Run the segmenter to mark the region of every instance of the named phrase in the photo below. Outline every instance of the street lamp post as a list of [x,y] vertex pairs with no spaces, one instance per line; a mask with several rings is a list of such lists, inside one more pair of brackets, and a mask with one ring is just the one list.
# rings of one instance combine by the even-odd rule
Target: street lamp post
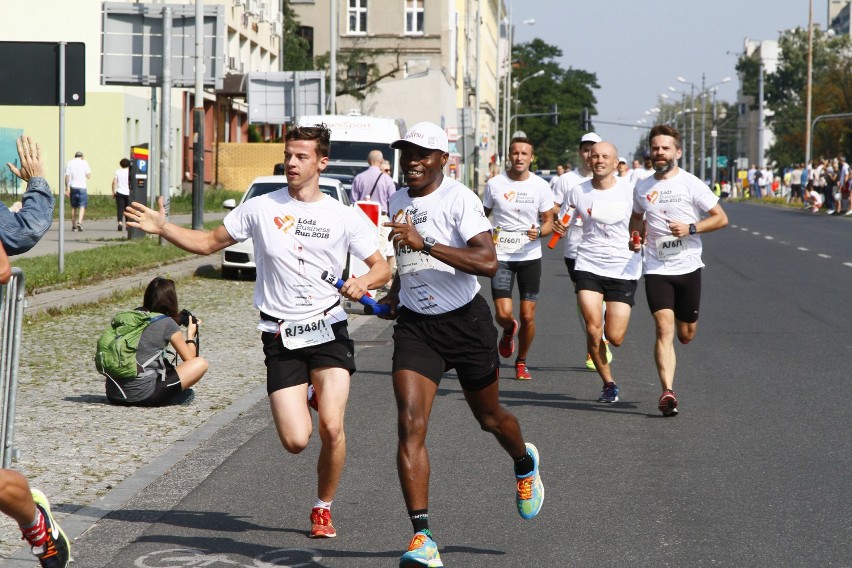
[[[706,148],[705,144],[706,140],[705,120],[706,112],[706,96],[708,90],[716,88],[720,85],[731,81],[731,77],[726,77],[720,81],[705,88],[705,74],[702,73],[702,81],[700,95],[702,103],[701,106],[701,139],[700,162],[699,170],[700,174],[700,179],[704,182],[706,173]],[[694,120],[694,112],[692,118],[692,135],[690,144],[693,148],[693,152],[689,155],[694,156]],[[679,82],[691,85],[694,93],[695,84],[685,80],[683,77],[676,77]],[[690,161],[690,170],[694,167]]]
[[[694,160],[695,116],[695,112],[693,111],[690,118],[690,138],[688,151],[689,155],[689,171],[694,172]],[[694,105],[695,97],[694,99],[695,84],[686,80],[683,76],[677,76],[677,81],[691,86],[690,95],[690,105],[694,110]]]
[[[679,92],[682,96],[682,105],[681,114],[683,122],[681,133],[685,136],[687,128],[686,115],[686,91],[680,91],[671,86],[666,87],[670,92],[677,93]],[[682,169],[686,169],[687,155],[688,154],[685,150],[681,158],[681,162],[680,166]]]
[[[542,76],[545,74],[545,70],[540,70],[530,75],[522,79],[522,80],[513,85],[515,93],[514,103],[515,105],[515,112],[512,116],[509,123],[506,124],[507,128],[514,121],[517,119],[518,113],[518,106],[520,102],[519,97],[520,87],[527,81],[534,78]],[[506,138],[504,154],[508,152],[509,141],[512,135],[511,134]],[[514,132],[514,127],[512,127],[512,131]],[[508,129],[506,131],[508,134]]]
[[[503,123],[502,148],[498,148],[498,154],[499,162],[502,168],[508,151],[509,131],[511,112],[511,93],[513,88],[512,69],[512,60],[514,36],[514,28],[512,24],[512,4],[510,1],[507,22],[507,39],[506,72],[504,73],[503,90]],[[537,21],[533,18],[522,20],[521,24],[533,26]]]

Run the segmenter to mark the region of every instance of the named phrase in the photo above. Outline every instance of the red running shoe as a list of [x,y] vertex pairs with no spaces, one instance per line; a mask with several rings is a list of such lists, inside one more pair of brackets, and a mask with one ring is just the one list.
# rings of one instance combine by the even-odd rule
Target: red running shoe
[[516,376],[514,377],[518,380],[531,380],[531,376],[529,372],[525,362],[521,361],[517,361],[515,364]]
[[332,538],[337,536],[336,531],[332,524],[330,510],[325,508],[317,507],[313,508],[310,516],[311,520],[311,524],[310,538]]
[[666,389],[659,399],[658,406],[659,409],[664,416],[676,416],[678,413],[678,402],[674,391],[670,389]]
[[514,336],[518,329],[519,325],[517,320],[513,320],[512,328],[510,333],[507,333],[504,328],[503,333],[498,345],[499,354],[504,358],[509,358],[513,354],[515,347]]

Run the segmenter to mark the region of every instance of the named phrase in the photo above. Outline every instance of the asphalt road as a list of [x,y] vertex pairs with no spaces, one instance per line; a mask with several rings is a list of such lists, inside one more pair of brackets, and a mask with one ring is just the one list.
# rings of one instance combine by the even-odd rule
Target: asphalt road
[[[558,251],[545,251],[543,291],[538,313],[538,336],[528,360],[534,380],[520,383],[511,378],[511,361],[504,361],[503,403],[519,416],[526,438],[539,447],[547,497],[539,517],[524,522],[514,508],[511,463],[493,439],[476,427],[454,377],[444,377],[434,409],[428,442],[432,461],[430,520],[446,566],[602,566],[850,566],[850,381],[852,318],[852,218],[839,219],[746,204],[727,204],[731,227],[704,238],[706,268],[698,338],[688,346],[678,346],[677,390],[682,414],[662,419],[656,408],[659,387],[652,356],[654,333],[641,285],[625,345],[615,350],[614,373],[622,389],[620,403],[608,406],[595,402],[601,385],[596,373],[584,370],[584,342],[575,313],[573,293]],[[348,464],[332,511],[339,537],[318,542],[305,537],[314,494],[317,440],[299,457],[286,454],[278,442],[265,399],[242,412],[127,503],[93,525],[73,545],[78,567],[278,566],[325,567],[395,566],[411,535],[395,471],[395,412],[390,382],[391,328],[380,320],[373,320],[356,331],[358,372],[355,376],[347,416]],[[234,357],[259,357],[260,353],[235,353]]]

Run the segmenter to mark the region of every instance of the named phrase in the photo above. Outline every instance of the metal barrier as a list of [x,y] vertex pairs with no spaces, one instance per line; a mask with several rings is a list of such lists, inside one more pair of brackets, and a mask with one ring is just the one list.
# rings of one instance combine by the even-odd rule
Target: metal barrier
[[21,269],[13,267],[11,280],[0,288],[0,398],[0,443],[0,467],[9,468],[12,460],[17,455],[17,450],[14,446],[14,427],[18,374],[18,367],[21,344],[23,313],[26,302],[25,297],[25,278]]

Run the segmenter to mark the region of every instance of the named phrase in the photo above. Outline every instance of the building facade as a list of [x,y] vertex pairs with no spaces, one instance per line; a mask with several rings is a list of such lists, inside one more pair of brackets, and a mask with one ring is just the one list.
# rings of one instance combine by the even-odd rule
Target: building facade
[[[358,90],[359,95],[343,94],[331,98],[327,111],[343,114],[356,110],[366,115],[391,117],[403,120],[408,127],[423,120],[434,122],[446,130],[451,142],[451,156],[447,174],[471,184],[483,185],[489,162],[495,158],[497,133],[499,20],[504,11],[501,0],[330,0],[289,0],[314,56],[326,54],[336,45],[338,64],[338,94],[347,89]],[[331,30],[331,11],[337,9],[337,27]]]
[[[156,128],[155,100],[162,100],[159,88],[101,85],[102,2],[98,0],[6,0],[0,6],[0,36],[4,41],[81,42],[85,44],[86,106],[66,108],[65,156],[59,156],[58,108],[54,107],[14,106],[0,107],[0,129],[21,131],[37,139],[48,157],[46,177],[56,193],[62,190],[63,164],[79,150],[83,152],[93,171],[88,190],[93,194],[110,194],[113,176],[121,158],[128,156],[130,146],[152,142],[152,127]],[[281,22],[277,2],[261,2],[253,0],[206,0],[206,4],[224,4],[226,27],[225,52],[226,85],[238,83],[246,71],[278,71]],[[171,104],[169,144],[170,168],[169,193],[176,193],[191,176],[192,163],[191,144],[193,96],[190,90],[174,88],[171,93]],[[245,141],[249,137],[245,103],[241,93],[218,93],[208,90],[205,94],[205,150],[208,157],[214,157],[215,143],[220,140]],[[215,160],[206,160],[205,182],[215,183]],[[169,4],[195,4],[189,0],[174,0]],[[155,147],[159,145],[159,134],[155,132],[153,138]],[[136,0],[135,4],[160,2]],[[8,144],[7,138],[0,138],[0,143]],[[38,23],[21,26],[21,22]]]
[[[737,146],[737,154],[739,158],[738,169],[746,169],[750,164],[761,165],[766,165],[766,153],[775,141],[774,133],[766,124],[766,117],[769,111],[765,109],[762,117],[754,96],[743,94],[743,77],[740,77],[740,88],[737,94],[738,116],[737,127],[740,134]],[[745,38],[743,52],[746,57],[757,56],[763,68],[764,77],[777,70],[780,53],[780,49],[777,40],[752,40]]]

